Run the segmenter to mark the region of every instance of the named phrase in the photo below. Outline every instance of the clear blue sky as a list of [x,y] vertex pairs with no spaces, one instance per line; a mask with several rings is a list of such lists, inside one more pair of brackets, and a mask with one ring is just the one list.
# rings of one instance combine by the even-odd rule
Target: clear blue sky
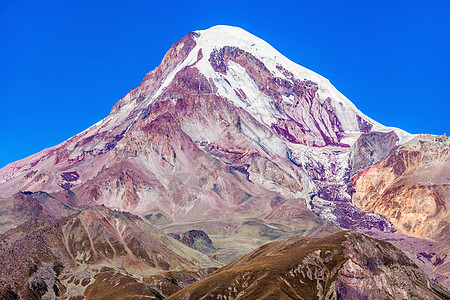
[[290,59],[326,77],[364,113],[383,124],[398,127],[413,133],[449,134],[450,66],[450,1],[233,1],[94,1],[14,1],[2,1],[0,8],[0,121],[0,167],[62,142],[107,116],[112,106],[130,90],[139,84],[147,72],[155,68],[171,45],[193,30],[205,29],[218,24],[239,26],[265,40]]

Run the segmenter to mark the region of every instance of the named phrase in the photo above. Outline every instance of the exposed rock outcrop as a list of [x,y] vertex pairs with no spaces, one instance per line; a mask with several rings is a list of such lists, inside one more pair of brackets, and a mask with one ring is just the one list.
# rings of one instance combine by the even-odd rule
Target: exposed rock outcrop
[[170,234],[173,238],[194,249],[203,253],[214,253],[216,249],[208,235],[202,230],[189,230],[181,235],[177,234]]
[[[413,255],[419,263],[426,263],[430,269],[449,278],[450,272],[450,235],[449,212],[448,208],[450,204],[450,139],[445,136],[420,135],[394,151],[386,158],[375,165],[358,174],[352,178],[355,191],[353,198],[354,203],[363,210],[383,215],[392,222],[397,230],[407,235],[432,240],[435,244],[433,249],[419,251]],[[450,285],[448,278],[445,284]]]
[[383,132],[371,132],[363,134],[360,136],[352,147],[350,160],[351,170],[351,176],[373,165],[388,156],[397,144],[399,140],[395,132],[392,131],[387,133]]
[[397,149],[385,159],[372,167],[356,175],[352,180],[354,184],[355,192],[353,200],[356,205],[366,211],[374,212],[385,216],[394,224],[399,231],[411,236],[432,238],[448,225],[450,190],[450,139],[445,136],[439,137],[421,135]]

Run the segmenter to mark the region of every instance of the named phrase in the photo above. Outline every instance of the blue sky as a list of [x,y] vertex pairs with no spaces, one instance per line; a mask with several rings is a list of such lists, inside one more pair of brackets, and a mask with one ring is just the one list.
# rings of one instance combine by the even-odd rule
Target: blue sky
[[0,10],[0,103],[0,167],[62,142],[107,116],[112,106],[130,90],[139,84],[147,72],[155,68],[171,45],[193,30],[204,29],[220,24],[239,26],[265,40],[290,59],[326,77],[365,114],[385,125],[398,127],[413,133],[449,134],[450,59],[450,1],[200,1],[3,1]]

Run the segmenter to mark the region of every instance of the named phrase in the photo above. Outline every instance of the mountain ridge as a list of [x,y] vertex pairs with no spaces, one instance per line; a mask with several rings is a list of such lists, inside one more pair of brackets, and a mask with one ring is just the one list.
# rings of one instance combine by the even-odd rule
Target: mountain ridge
[[[342,229],[351,229],[387,240],[391,239],[417,263],[422,263],[430,273],[448,274],[446,252],[431,260],[424,260],[440,242],[436,239],[426,250],[417,250],[428,242],[420,238],[416,249],[401,242],[405,239],[397,231],[398,222],[390,217],[396,211],[390,206],[379,214],[354,203],[355,191],[360,199],[368,199],[367,191],[350,178],[363,178],[368,170],[384,160],[389,160],[416,136],[395,128],[385,127],[364,115],[323,77],[290,61],[265,42],[241,29],[228,26],[217,26],[207,30],[191,32],[169,49],[159,66],[147,74],[140,85],[131,91],[114,105],[109,116],[64,142],[0,169],[0,234],[22,222],[16,215],[33,217],[33,206],[21,205],[24,195],[38,205],[62,205],[76,213],[99,205],[136,215],[167,233],[182,234],[188,230],[201,230],[210,237],[218,259],[225,263],[270,241],[295,235],[307,236],[333,233]],[[434,264],[436,259],[444,259],[438,269]],[[47,193],[48,197],[36,196],[41,192]],[[410,176],[412,182],[421,176]],[[432,185],[423,187],[426,193]],[[21,209],[20,214],[9,213]],[[65,212],[58,217],[66,218]]]

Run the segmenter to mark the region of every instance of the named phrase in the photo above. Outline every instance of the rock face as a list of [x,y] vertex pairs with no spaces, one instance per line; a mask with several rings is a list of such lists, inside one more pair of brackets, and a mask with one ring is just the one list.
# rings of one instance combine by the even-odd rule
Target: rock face
[[378,132],[371,132],[363,134],[359,137],[353,146],[350,158],[351,172],[351,177],[357,173],[366,169],[376,163],[387,157],[396,146],[398,141],[398,136],[392,131],[388,133]]
[[450,201],[450,139],[445,136],[434,136],[420,135],[392,152],[388,157],[352,178],[355,190],[353,198],[354,203],[363,210],[383,215],[393,223],[398,231],[410,236],[427,238],[439,244],[433,251],[417,253],[417,257],[430,263],[437,272],[447,276],[450,275],[450,266],[447,259],[450,255],[449,209]]
[[364,210],[384,215],[395,224],[398,230],[409,235],[419,237],[433,237],[448,225],[448,210],[450,191],[450,139],[445,136],[441,137],[419,136],[397,149],[385,159],[374,166],[360,173],[353,178],[354,186],[356,191],[353,198],[356,205]]
[[[386,127],[364,115],[323,77],[290,61],[265,42],[241,29],[228,26],[216,26],[206,30],[192,32],[171,47],[159,67],[147,74],[141,84],[114,105],[109,116],[65,142],[0,169],[0,234],[38,216],[58,223],[99,205],[129,214],[167,233],[205,232],[186,236],[186,243],[222,262],[227,263],[265,243],[292,235],[323,236],[344,229],[351,229],[393,240],[417,262],[439,263],[439,274],[447,276],[449,268],[446,256],[428,256],[438,252],[409,249],[395,231],[419,237],[445,239],[447,235],[445,206],[436,204],[435,211],[432,203],[446,203],[448,177],[417,175],[432,169],[419,167],[413,170],[406,167],[414,164],[417,157],[404,149],[413,136],[399,129]],[[385,167],[388,178],[383,180],[390,195],[415,195],[431,206],[421,212],[406,203],[399,222],[400,212],[391,210],[391,205],[378,196],[371,177],[375,169],[387,161],[393,166],[400,160],[403,167]],[[428,165],[441,168],[440,174],[447,174],[448,168],[444,154],[434,155],[442,148],[433,145],[433,137],[427,137],[421,145]],[[113,262],[105,253],[86,249],[86,259]],[[146,268],[153,260],[135,263],[131,256],[123,255],[120,264]],[[116,267],[109,276],[122,276]],[[418,176],[426,176],[430,182],[417,181]],[[88,289],[94,295],[105,287]],[[73,234],[83,234],[73,225]],[[125,282],[134,285],[134,281],[126,277]],[[211,239],[212,249],[206,236]]]
[[194,249],[203,253],[215,253],[216,249],[208,235],[202,230],[189,230],[181,235],[177,234],[170,234],[173,238]]
[[342,232],[320,239],[300,238],[296,237],[268,244],[238,259],[207,278],[187,287],[167,299],[200,299],[204,297],[220,299],[447,299],[450,295],[440,287],[436,285],[404,254],[389,243],[379,241],[354,232]]

